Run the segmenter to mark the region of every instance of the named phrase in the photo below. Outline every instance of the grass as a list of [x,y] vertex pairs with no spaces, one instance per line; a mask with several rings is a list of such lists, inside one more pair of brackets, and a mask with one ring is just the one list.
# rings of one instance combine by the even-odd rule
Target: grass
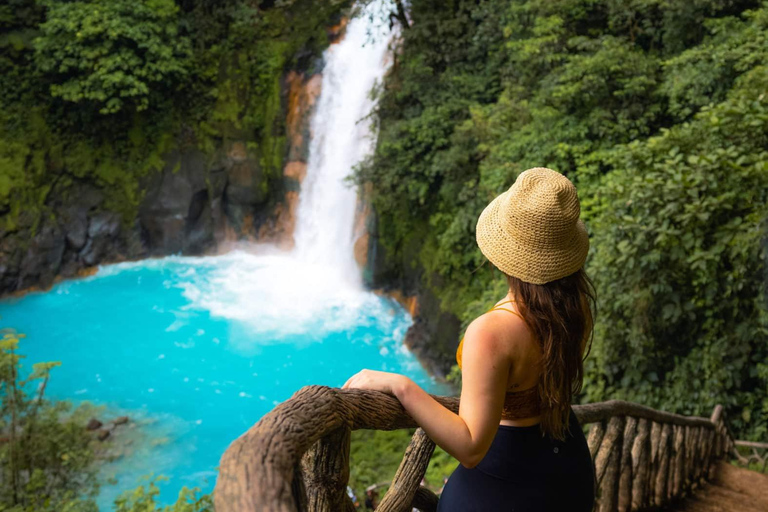
[[[394,476],[415,429],[401,429],[393,431],[363,430],[353,431],[351,438],[350,461],[350,478],[349,483],[359,499],[364,500],[365,490],[368,486],[376,484],[389,483]],[[436,493],[442,488],[444,479],[449,477],[459,462],[440,448],[436,447],[431,459],[425,478],[425,485]],[[379,495],[383,496],[388,484],[381,488]]]

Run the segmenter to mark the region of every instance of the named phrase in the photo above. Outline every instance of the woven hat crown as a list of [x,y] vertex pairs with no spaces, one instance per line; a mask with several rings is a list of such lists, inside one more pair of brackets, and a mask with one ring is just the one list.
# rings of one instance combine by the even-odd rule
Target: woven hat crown
[[520,174],[514,184],[490,203],[481,214],[477,224],[476,235],[478,244],[483,254],[504,273],[534,284],[542,284],[567,276],[580,269],[586,259],[589,243],[585,227],[579,218],[580,206],[576,188],[568,178],[550,169],[538,167],[527,170]]

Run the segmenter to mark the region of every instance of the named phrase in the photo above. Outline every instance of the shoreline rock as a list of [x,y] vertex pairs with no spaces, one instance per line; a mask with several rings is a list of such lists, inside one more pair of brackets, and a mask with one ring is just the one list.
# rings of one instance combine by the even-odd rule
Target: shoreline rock
[[98,441],[102,442],[108,439],[117,428],[122,425],[126,425],[131,419],[127,416],[120,416],[106,423],[96,418],[91,418],[85,426],[86,431],[92,432],[94,436]]

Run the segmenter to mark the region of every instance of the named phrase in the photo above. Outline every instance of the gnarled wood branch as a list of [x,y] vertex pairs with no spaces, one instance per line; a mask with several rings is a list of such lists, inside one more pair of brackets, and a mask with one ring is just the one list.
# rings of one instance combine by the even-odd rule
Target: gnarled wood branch
[[[250,510],[273,512],[321,511],[339,510],[351,512],[354,507],[345,492],[349,473],[349,438],[351,429],[390,430],[417,426],[394,396],[379,392],[355,389],[344,390],[322,386],[307,386],[299,390],[292,398],[277,406],[231,445],[222,457],[214,497],[217,512],[235,512]],[[581,424],[594,423],[587,440],[594,459],[597,481],[600,487],[599,510],[638,510],[653,505],[663,505],[672,497],[679,496],[702,478],[706,478],[717,459],[737,449],[724,421],[723,408],[716,408],[710,419],[677,415],[622,401],[609,401],[602,403],[574,406],[574,411]],[[418,428],[381,506],[382,512],[405,511],[415,507],[425,512],[436,510],[438,500],[434,493],[419,485],[435,444]],[[435,400],[454,412],[458,412],[459,398],[434,396]],[[757,450],[764,448],[741,443],[740,447]]]

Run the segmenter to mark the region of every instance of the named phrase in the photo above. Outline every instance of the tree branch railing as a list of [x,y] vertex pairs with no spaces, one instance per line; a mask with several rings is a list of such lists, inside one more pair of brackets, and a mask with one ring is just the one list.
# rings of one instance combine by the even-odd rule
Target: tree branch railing
[[754,468],[763,473],[768,469],[768,443],[735,440],[733,453],[736,463],[741,466],[748,468]]
[[[379,392],[355,389],[344,390],[322,386],[306,386],[297,391],[292,398],[280,404],[231,444],[222,457],[214,495],[216,512],[264,511],[269,512],[309,512],[354,511],[354,506],[345,492],[349,476],[350,433],[358,429],[389,430],[418,427],[394,396]],[[601,512],[631,512],[662,506],[673,499],[685,495],[711,476],[717,460],[738,452],[724,420],[722,406],[717,406],[710,418],[692,417],[663,412],[629,402],[614,400],[572,407],[581,424],[592,424],[587,440],[594,461],[597,492],[597,510]],[[436,511],[438,496],[420,484],[436,445],[421,428],[417,428],[389,488],[377,508],[378,512]],[[459,398],[432,396],[451,411],[458,412]]]

